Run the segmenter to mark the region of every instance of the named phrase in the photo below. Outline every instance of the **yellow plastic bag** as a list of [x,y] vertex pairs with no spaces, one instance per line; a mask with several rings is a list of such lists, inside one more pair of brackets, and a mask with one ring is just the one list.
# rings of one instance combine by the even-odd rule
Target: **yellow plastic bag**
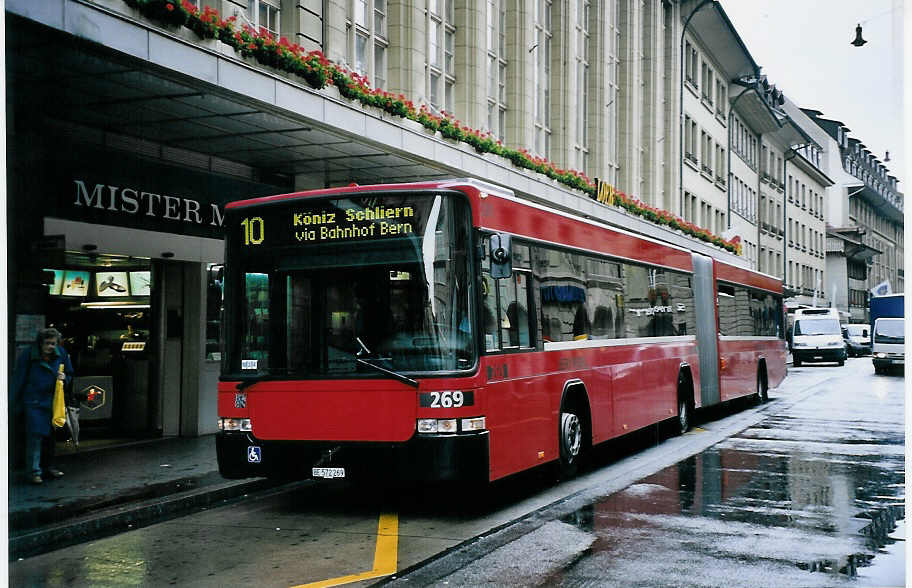
[[[55,390],[52,407],[52,423],[54,427],[61,428],[65,425],[66,419],[66,411],[64,397],[64,380],[58,379],[55,386]],[[64,365],[60,363],[59,370],[60,375],[64,373]]]

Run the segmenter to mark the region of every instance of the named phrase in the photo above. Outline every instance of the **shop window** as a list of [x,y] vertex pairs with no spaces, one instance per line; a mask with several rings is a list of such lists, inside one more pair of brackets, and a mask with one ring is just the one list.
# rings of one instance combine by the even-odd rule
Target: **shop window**
[[224,266],[220,264],[208,264],[207,269],[206,321],[206,330],[205,359],[209,361],[221,361],[221,332],[223,300],[223,280]]

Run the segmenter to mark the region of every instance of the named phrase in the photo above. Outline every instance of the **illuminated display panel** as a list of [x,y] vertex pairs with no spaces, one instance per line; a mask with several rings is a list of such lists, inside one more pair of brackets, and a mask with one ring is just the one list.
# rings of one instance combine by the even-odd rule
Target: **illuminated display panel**
[[95,275],[95,292],[98,297],[120,297],[129,296],[127,272],[98,271]]
[[299,200],[259,208],[247,214],[240,210],[232,221],[232,229],[239,238],[238,244],[243,249],[301,246],[320,244],[377,241],[388,239],[419,238],[424,234],[424,228],[431,216],[435,218],[439,215],[439,200],[407,193],[397,193],[354,198]]
[[130,291],[133,296],[149,296],[151,291],[151,271],[131,271],[129,274]]
[[49,295],[60,295],[63,289],[64,275],[64,270],[54,269],[45,269],[45,271],[54,272],[54,282],[51,284],[49,284]]
[[89,271],[66,270],[64,274],[61,294],[64,296],[86,296],[88,293],[88,284],[90,276]]

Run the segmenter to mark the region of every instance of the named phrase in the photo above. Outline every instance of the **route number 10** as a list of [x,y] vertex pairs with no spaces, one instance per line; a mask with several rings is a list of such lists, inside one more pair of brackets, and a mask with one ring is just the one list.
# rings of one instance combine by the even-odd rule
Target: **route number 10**
[[244,236],[245,245],[257,245],[262,243],[264,238],[264,220],[260,217],[253,217],[243,219],[240,224],[241,224]]

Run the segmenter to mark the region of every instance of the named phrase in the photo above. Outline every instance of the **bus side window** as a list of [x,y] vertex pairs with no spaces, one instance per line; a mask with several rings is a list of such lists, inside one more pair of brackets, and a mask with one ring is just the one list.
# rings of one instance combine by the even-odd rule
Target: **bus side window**
[[502,341],[504,347],[514,347],[527,348],[532,345],[530,318],[528,310],[529,289],[528,291],[529,277],[528,272],[514,270],[513,276],[499,280],[501,290],[500,303],[501,315]]
[[495,287],[496,282],[485,269],[482,275],[481,292],[482,296],[481,319],[485,350],[497,350],[500,346],[498,337],[499,333],[497,326],[497,304],[496,299],[497,293]]

